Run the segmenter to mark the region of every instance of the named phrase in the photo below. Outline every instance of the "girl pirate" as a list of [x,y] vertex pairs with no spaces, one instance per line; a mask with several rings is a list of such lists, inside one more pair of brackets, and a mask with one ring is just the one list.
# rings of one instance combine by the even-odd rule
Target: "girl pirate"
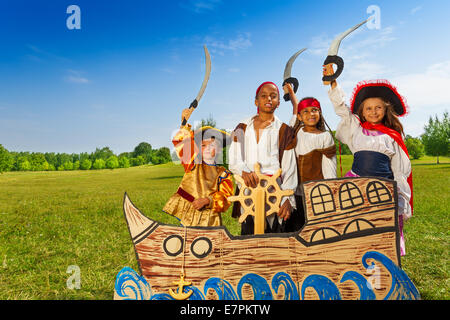
[[305,224],[305,215],[303,207],[303,200],[301,196],[301,183],[313,180],[332,179],[337,177],[336,172],[336,147],[332,136],[329,131],[325,131],[325,122],[321,110],[321,106],[318,100],[312,97],[304,98],[299,102],[290,83],[283,86],[284,91],[289,94],[293,107],[293,116],[289,124],[294,130],[297,137],[297,143],[295,148],[298,170],[298,186],[295,192],[295,196],[297,209],[293,214],[295,231],[300,229]]
[[[396,180],[398,189],[398,203],[400,238],[400,247],[401,255],[405,255],[405,245],[403,233],[403,222],[410,218],[413,212],[412,191],[412,176],[411,165],[407,149],[403,140],[404,133],[403,128],[398,118],[407,114],[407,105],[405,99],[398,93],[396,88],[387,80],[360,81],[354,89],[349,109],[345,104],[344,93],[336,81],[331,82],[331,88],[328,93],[336,113],[341,119],[336,132],[336,136],[339,140],[348,145],[354,156],[352,168],[346,175],[347,177],[366,176],[376,176]],[[324,69],[324,75],[333,75],[332,65],[326,65]]]
[[[221,213],[226,211],[230,207],[230,202],[226,199],[233,194],[233,185],[231,177],[231,172],[225,168],[216,164],[216,158],[219,148],[225,147],[230,141],[228,133],[208,126],[200,128],[194,132],[191,130],[191,126],[188,124],[181,127],[174,137],[172,141],[178,156],[185,171],[183,178],[178,189],[167,202],[163,209],[167,213],[173,215],[179,219],[184,226],[222,226]],[[189,117],[192,110],[184,109],[182,119]]]

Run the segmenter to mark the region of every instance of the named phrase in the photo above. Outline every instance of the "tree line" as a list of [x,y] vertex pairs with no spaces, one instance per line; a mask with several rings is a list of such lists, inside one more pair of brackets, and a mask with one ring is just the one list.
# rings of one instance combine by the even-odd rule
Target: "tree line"
[[[106,169],[125,168],[147,164],[161,164],[178,160],[175,152],[171,154],[169,148],[165,147],[154,149],[148,142],[142,142],[131,152],[124,152],[116,156],[109,147],[98,148],[92,153],[69,154],[65,153],[16,152],[9,152],[0,143],[0,173],[8,171],[52,171],[56,170],[60,171],[71,170],[95,170]],[[436,116],[430,117],[428,123],[424,128],[424,134],[416,138],[406,135],[405,142],[411,159],[419,159],[425,154],[437,157],[437,164],[440,156],[446,156],[450,154],[450,120],[448,112],[444,112],[442,121]],[[196,128],[207,125],[215,127],[216,123],[211,115],[208,119],[202,121]],[[351,152],[347,145],[340,143],[341,154],[346,155],[351,155]],[[221,164],[227,166],[226,160],[227,148],[219,153],[220,159],[224,160]],[[339,155],[339,141],[335,138],[337,152]],[[335,136],[335,130],[332,135]]]
[[165,147],[154,150],[148,142],[142,142],[131,152],[123,152],[117,156],[109,147],[97,148],[93,153],[59,153],[49,152],[45,153],[37,152],[11,152],[6,149],[0,144],[0,172],[13,171],[56,171],[79,170],[97,170],[106,169],[125,168],[147,164],[162,164],[172,161],[169,148]]

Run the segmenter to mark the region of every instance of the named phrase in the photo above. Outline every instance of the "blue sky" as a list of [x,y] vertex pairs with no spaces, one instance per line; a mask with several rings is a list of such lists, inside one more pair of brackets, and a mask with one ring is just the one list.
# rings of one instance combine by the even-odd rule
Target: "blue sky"
[[[115,153],[130,151],[142,140],[151,143],[154,148],[171,147],[170,138],[179,125],[181,109],[187,107],[197,94],[204,76],[204,55],[202,46],[206,44],[211,54],[212,72],[206,91],[190,122],[194,124],[211,114],[220,128],[233,129],[239,121],[254,114],[254,92],[262,81],[273,81],[281,86],[284,67],[289,57],[303,47],[309,48],[294,64],[293,75],[301,80],[298,96],[314,96],[321,101],[325,117],[332,128],[336,128],[339,119],[334,113],[321,79],[321,67],[333,37],[368,17],[367,8],[371,5],[379,6],[381,15],[380,29],[361,28],[343,41],[339,53],[347,64],[339,81],[349,97],[355,84],[361,80],[383,78],[390,80],[407,99],[410,106],[410,114],[402,120],[407,134],[419,136],[430,115],[441,115],[450,105],[450,40],[448,35],[450,2],[446,1],[266,1],[202,0],[170,1],[60,1],[44,1],[2,0],[0,19],[0,144],[12,151],[59,152],[92,152],[97,147],[109,146]],[[67,6],[77,4],[81,11],[81,30],[69,30],[66,25]],[[283,101],[275,114],[286,123],[293,112],[290,104]]]

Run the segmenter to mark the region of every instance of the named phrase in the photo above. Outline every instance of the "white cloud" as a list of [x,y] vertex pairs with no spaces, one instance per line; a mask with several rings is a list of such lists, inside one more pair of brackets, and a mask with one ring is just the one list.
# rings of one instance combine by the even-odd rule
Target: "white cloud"
[[76,70],[68,70],[68,75],[65,76],[64,80],[71,83],[84,84],[89,83],[90,81],[90,80],[83,76],[81,72]]
[[190,0],[181,4],[181,7],[187,9],[196,13],[202,13],[206,12],[213,11],[221,4],[222,0]]
[[236,38],[225,40],[220,40],[210,36],[205,37],[204,42],[206,43],[207,47],[211,49],[211,52],[216,53],[223,55],[225,51],[233,51],[236,55],[238,51],[247,49],[253,45],[250,39],[251,34],[247,32],[243,33],[239,33]]
[[414,73],[402,75],[392,78],[392,82],[398,87],[400,93],[406,97],[411,110],[422,108],[429,108],[432,106],[450,106],[450,60],[435,64],[430,66],[422,73]]
[[421,5],[416,7],[412,9],[411,9],[410,13],[412,14],[410,15],[413,15],[419,11],[422,10],[423,7]]

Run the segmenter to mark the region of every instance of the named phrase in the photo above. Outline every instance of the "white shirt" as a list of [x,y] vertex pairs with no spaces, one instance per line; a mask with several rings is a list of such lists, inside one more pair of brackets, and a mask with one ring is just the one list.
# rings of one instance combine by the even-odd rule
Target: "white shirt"
[[[297,143],[295,149],[296,156],[304,155],[314,150],[319,149],[323,149],[331,147],[334,143],[334,139],[329,132],[315,133],[311,133],[303,131],[303,127],[299,129],[297,135]],[[331,159],[323,155],[322,160],[322,172],[324,179],[332,179],[337,178],[336,167],[336,156],[333,156]],[[290,121],[289,125],[292,127],[295,125],[297,118],[294,114]],[[301,195],[301,189],[300,184],[294,194]]]
[[[274,115],[274,121],[260,132],[259,142],[257,142],[253,121],[255,117],[249,118],[242,122],[247,125],[244,137],[244,159],[242,158],[240,142],[232,141],[229,150],[229,168],[232,173],[242,176],[242,171],[250,172],[254,172],[254,165],[258,162],[261,166],[261,173],[271,175],[275,174],[280,169],[278,140],[279,132],[282,122]],[[282,172],[278,182],[282,190],[295,190],[298,184],[296,160],[294,148],[284,151],[281,166]],[[288,199],[293,209],[297,208],[296,207],[294,194],[287,197],[283,197],[281,201],[281,206]],[[275,217],[272,215],[266,218],[271,226]],[[280,225],[283,220],[279,218]]]
[[391,167],[394,177],[394,179],[397,183],[399,198],[398,197],[399,214],[403,214],[406,219],[411,218],[411,208],[409,203],[411,195],[411,191],[407,179],[411,172],[411,163],[408,157],[400,146],[388,135],[384,134],[373,136],[365,134],[358,118],[352,113],[350,109],[345,103],[345,95],[338,84],[334,89],[330,89],[328,93],[337,115],[341,117],[336,133],[336,138],[348,145],[353,154],[359,151],[373,151],[382,153],[388,156],[391,161]]

